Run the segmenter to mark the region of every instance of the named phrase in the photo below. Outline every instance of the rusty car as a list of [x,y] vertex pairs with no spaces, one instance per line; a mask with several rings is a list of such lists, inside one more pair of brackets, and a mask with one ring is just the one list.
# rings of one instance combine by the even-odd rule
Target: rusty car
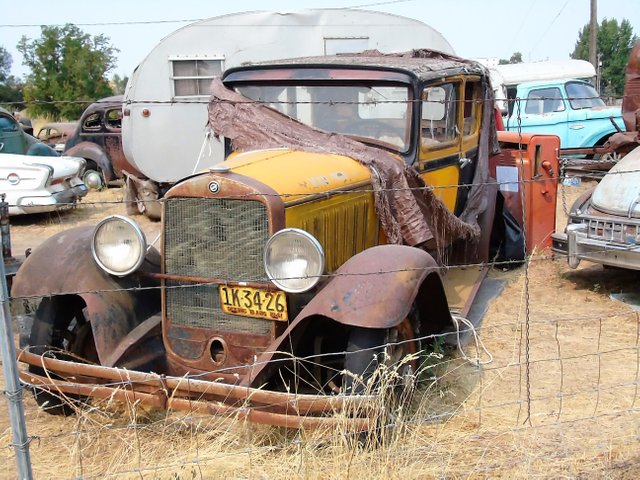
[[[500,153],[488,73],[481,64],[439,52],[419,50],[401,54],[366,53],[297,59],[232,68],[213,82],[208,125],[226,142],[227,160],[181,180],[162,199],[162,232],[158,247],[148,244],[140,227],[130,217],[110,216],[94,227],[80,227],[59,233],[34,249],[18,272],[11,291],[14,300],[43,297],[32,318],[29,340],[18,357],[29,365],[21,380],[34,387],[37,401],[54,414],[68,412],[67,400],[93,397],[131,399],[157,407],[231,414],[257,422],[290,427],[310,427],[343,421],[360,430],[372,427],[370,404],[379,398],[372,367],[403,359],[398,377],[408,379],[420,368],[421,352],[441,334],[456,344],[456,320],[467,316],[490,263],[491,234],[500,231],[504,204],[490,170],[516,181],[505,192],[518,191],[518,169],[527,162],[541,186],[537,191],[526,187],[518,211],[534,212],[540,202],[555,211],[555,188],[557,181],[557,137],[523,136],[515,142],[506,136]],[[546,232],[527,227],[527,252],[547,241],[555,220],[554,213],[543,217]]]
[[77,127],[77,122],[49,122],[40,127],[36,136],[41,142],[50,146],[60,153],[64,151],[67,139],[73,135]]
[[127,160],[124,154],[122,144],[122,95],[118,95],[101,99],[88,106],[83,113],[73,134],[67,138],[64,150],[65,155],[74,156],[84,158],[87,164],[83,179],[90,188],[100,189],[113,182],[123,178],[123,171],[138,172]]

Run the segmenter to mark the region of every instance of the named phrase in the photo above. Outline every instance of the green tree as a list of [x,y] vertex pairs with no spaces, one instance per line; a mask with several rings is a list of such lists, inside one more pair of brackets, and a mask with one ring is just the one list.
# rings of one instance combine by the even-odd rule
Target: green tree
[[125,89],[128,82],[128,76],[121,77],[115,73],[111,80],[112,89],[114,94],[118,95],[119,94],[124,94]]
[[24,58],[23,64],[31,69],[27,76],[23,93],[25,102],[29,103],[27,111],[32,115],[45,115],[55,119],[65,118],[70,119],[79,118],[87,103],[77,103],[78,101],[89,102],[114,94],[106,75],[115,65],[117,49],[111,46],[108,38],[102,35],[92,36],[83,32],[74,24],[67,24],[63,26],[42,26],[40,39],[31,40],[24,35],[17,46]]
[[[624,18],[620,23],[615,19],[609,20],[605,18],[598,27],[597,40],[597,48],[599,59],[602,63],[601,70],[601,83],[603,90],[608,94],[618,97],[623,96],[624,88],[626,67],[631,49],[637,38],[634,34],[630,22]],[[571,59],[589,60],[589,41],[590,33],[588,24],[580,30]]]
[[521,52],[517,51],[512,54],[512,55],[509,60],[504,59],[500,59],[499,62],[500,65],[511,64],[522,63],[522,56]]
[[23,104],[17,104],[14,102],[21,102],[22,99],[21,86],[20,82],[15,77],[10,74],[10,70],[12,65],[12,58],[9,52],[4,47],[0,46],[0,104],[4,104],[10,109],[19,109],[23,108]]

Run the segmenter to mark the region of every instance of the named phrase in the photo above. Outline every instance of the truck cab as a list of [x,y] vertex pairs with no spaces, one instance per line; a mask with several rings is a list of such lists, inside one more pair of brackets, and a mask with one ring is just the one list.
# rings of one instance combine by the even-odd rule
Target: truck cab
[[554,135],[560,137],[561,148],[585,148],[603,145],[611,135],[624,129],[620,107],[608,107],[591,84],[585,81],[572,79],[573,80],[554,80],[527,82],[507,87],[508,110],[504,118],[505,130]]

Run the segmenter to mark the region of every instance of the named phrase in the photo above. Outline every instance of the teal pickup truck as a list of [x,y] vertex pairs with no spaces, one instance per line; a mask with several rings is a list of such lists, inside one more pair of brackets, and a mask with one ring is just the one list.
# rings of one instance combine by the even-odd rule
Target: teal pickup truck
[[614,132],[625,130],[620,106],[608,107],[591,84],[581,80],[552,80],[544,81],[527,82],[507,87],[508,110],[504,119],[505,130],[516,131],[520,128],[523,133],[536,133],[557,135],[560,139],[562,148],[581,148],[602,146]]

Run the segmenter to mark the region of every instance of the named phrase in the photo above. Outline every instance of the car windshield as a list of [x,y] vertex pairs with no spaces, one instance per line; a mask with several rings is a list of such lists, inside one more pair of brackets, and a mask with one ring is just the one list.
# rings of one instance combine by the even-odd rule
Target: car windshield
[[600,97],[594,87],[586,83],[580,82],[568,82],[566,85],[567,94],[572,108],[576,110],[599,107],[605,107],[605,103]]
[[16,121],[9,117],[0,115],[0,132],[15,132],[19,131],[18,123]]
[[407,151],[409,143],[409,124],[411,117],[411,103],[407,86],[401,85],[288,85],[245,85],[237,87],[237,91],[248,98],[261,102],[274,109],[309,126],[329,132],[354,136],[371,143],[380,144],[401,152]]

